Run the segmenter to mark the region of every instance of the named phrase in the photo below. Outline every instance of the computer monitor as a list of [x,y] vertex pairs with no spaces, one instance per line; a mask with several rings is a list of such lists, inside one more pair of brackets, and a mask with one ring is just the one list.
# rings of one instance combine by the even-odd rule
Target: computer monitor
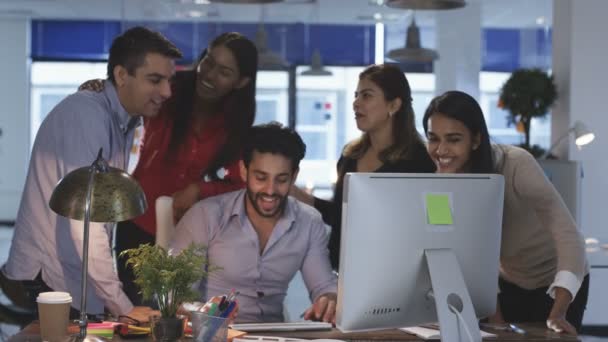
[[[344,180],[340,265],[336,325],[343,331],[369,330],[410,326],[428,322],[439,322],[442,336],[464,333],[480,337],[476,318],[491,315],[495,310],[498,288],[499,259],[504,191],[504,180],[501,175],[477,174],[448,174],[348,173]],[[465,327],[458,323],[457,317],[448,307],[448,302],[457,309],[462,309],[460,319],[469,323]]]

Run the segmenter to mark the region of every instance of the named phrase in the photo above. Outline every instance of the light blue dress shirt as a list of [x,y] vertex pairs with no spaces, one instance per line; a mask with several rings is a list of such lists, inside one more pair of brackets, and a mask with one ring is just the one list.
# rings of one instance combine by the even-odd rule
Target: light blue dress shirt
[[[16,280],[33,280],[41,271],[43,281],[55,291],[68,291],[73,299],[72,306],[79,309],[81,297],[81,273],[83,222],[56,215],[49,207],[48,203],[54,188],[59,180],[74,169],[91,165],[95,159],[99,149],[103,147],[103,156],[112,167],[126,169],[134,131],[129,123],[141,118],[131,117],[120,104],[115,87],[109,81],[105,81],[103,92],[80,91],[65,98],[45,118],[37,134],[32,151],[27,177],[15,225],[15,230],[8,261],[3,270],[8,278]],[[122,290],[122,286],[114,270],[110,243],[113,224],[91,223],[90,227],[87,304],[87,313],[102,313],[105,305],[113,314],[125,314],[134,307]]]
[[258,236],[245,211],[245,189],[205,199],[195,204],[179,222],[171,245],[172,253],[177,253],[192,243],[208,245],[207,253],[210,264],[222,268],[211,273],[207,280],[202,281],[200,286],[203,299],[228,294],[233,288],[241,292],[237,299],[239,303],[238,322],[274,322],[283,321],[283,302],[290,282],[298,270],[300,270],[312,301],[324,293],[337,292],[337,278],[332,272],[329,259],[328,242],[328,235],[320,214],[313,208],[289,197],[283,214],[274,228],[264,250],[261,254]]

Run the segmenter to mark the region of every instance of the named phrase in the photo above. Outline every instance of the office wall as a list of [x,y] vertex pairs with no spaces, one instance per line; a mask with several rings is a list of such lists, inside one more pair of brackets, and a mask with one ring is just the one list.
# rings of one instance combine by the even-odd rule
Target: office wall
[[606,226],[605,211],[606,195],[608,191],[608,152],[608,115],[606,105],[606,80],[608,80],[608,68],[606,62],[608,54],[608,43],[605,38],[605,34],[608,30],[608,24],[605,20],[605,14],[608,10],[608,2],[603,0],[572,1],[568,0],[554,0],[553,69],[560,97],[553,111],[552,126],[552,134],[554,141],[579,119],[595,132],[596,139],[579,151],[571,140],[558,147],[560,156],[580,161],[583,168],[581,230],[586,237],[596,237],[600,242],[600,246],[589,246],[587,255],[591,268],[590,296],[583,324],[595,326],[608,326],[608,316],[605,311],[608,306],[608,295],[605,290],[608,285],[608,250],[601,245],[608,247],[608,230]]
[[606,105],[606,94],[608,75],[608,67],[606,61],[608,54],[608,42],[605,37],[608,27],[604,14],[608,11],[608,2],[601,0],[589,0],[581,2],[566,0],[554,0],[553,71],[555,76],[559,94],[558,102],[553,111],[553,121],[552,134],[554,141],[579,119],[595,132],[596,139],[579,151],[571,139],[559,146],[560,156],[581,161],[584,174],[582,196],[582,229],[585,235],[596,237],[608,244],[608,235],[607,222],[604,216],[608,181],[608,109]]
[[0,63],[0,74],[2,78],[0,85],[0,221],[11,221],[15,219],[16,213],[24,182],[29,154],[29,57],[30,41],[29,37],[30,23],[29,18],[16,16],[0,16],[0,45],[2,53],[2,59]]

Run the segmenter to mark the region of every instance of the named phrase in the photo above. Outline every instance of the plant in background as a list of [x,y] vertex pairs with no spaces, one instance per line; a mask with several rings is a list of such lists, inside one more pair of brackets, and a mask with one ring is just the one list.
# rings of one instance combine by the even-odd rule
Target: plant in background
[[[532,152],[538,152],[539,146],[530,147],[530,129],[531,119],[535,117],[544,117],[557,98],[557,90],[552,76],[550,76],[544,71],[537,68],[531,69],[519,69],[513,72],[501,89],[498,103],[500,108],[508,109],[509,113],[508,122],[516,125],[518,131],[524,133],[525,137],[524,143],[522,147]],[[542,148],[540,152],[542,155]]]
[[208,265],[205,246],[192,244],[178,255],[170,255],[165,249],[156,245],[144,244],[137,248],[123,251],[119,256],[128,257],[127,265],[132,267],[135,278],[134,282],[139,286],[144,300],[156,299],[163,318],[174,318],[181,303],[198,299],[200,294],[192,288],[192,285],[208,275],[214,268]]

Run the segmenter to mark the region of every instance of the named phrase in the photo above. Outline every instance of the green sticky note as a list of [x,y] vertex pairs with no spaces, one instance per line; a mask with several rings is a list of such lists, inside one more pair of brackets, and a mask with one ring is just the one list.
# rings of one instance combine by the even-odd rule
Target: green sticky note
[[426,206],[428,221],[430,224],[437,225],[449,225],[453,224],[453,219],[450,206],[449,199],[449,195],[445,194],[426,194]]

